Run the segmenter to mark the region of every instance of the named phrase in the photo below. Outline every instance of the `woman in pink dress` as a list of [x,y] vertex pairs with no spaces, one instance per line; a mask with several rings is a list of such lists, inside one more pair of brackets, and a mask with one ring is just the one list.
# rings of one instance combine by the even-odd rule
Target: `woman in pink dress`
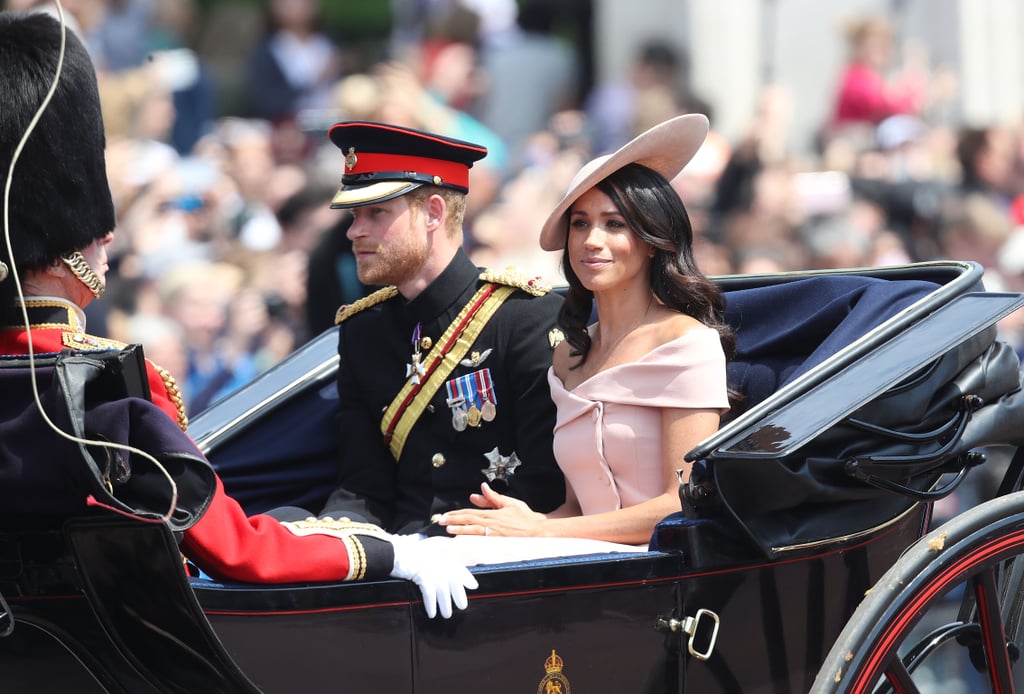
[[[583,167],[541,230],[541,246],[546,250],[561,250],[569,290],[559,318],[566,339],[555,351],[548,377],[557,412],[553,448],[567,481],[567,503],[550,514],[536,513],[522,502],[496,493],[485,484],[471,499],[476,507],[449,512],[440,521],[452,535],[470,535],[586,538],[630,545],[646,544],[657,522],[679,509],[677,469],[689,475],[683,455],[718,428],[720,417],[729,407],[725,365],[736,339],[723,320],[724,299],[718,288],[698,271],[692,253],[692,228],[681,200],[670,183],[701,145],[709,128],[703,114],[682,115],[655,126],[612,154],[595,159]],[[598,321],[588,326],[592,306],[596,307]]]

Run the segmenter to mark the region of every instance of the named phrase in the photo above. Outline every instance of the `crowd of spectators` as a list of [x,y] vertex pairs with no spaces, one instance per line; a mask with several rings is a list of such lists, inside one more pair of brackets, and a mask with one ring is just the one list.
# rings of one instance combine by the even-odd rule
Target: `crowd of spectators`
[[[191,415],[279,360],[332,323],[336,307],[363,294],[345,238],[348,214],[328,208],[342,168],[342,157],[324,136],[329,123],[346,119],[382,120],[486,144],[491,154],[472,169],[466,245],[480,265],[517,268],[560,283],[560,254],[541,252],[537,240],[542,222],[582,163],[663,119],[687,111],[714,112],[690,87],[685,51],[656,37],[638,48],[632,73],[621,83],[598,83],[582,94],[578,52],[555,32],[544,0],[392,0],[392,8],[429,4],[416,35],[397,31],[382,60],[360,65],[320,26],[317,0],[265,0],[263,11],[235,16],[216,49],[196,50],[196,8],[190,0],[64,0],[70,18],[92,52],[98,69],[108,137],[108,167],[119,220],[109,277],[111,300],[97,303],[89,331],[144,345],[148,355],[178,375]],[[990,288],[1024,289],[1024,189],[1021,123],[966,125],[955,120],[956,74],[919,58],[894,67],[886,24],[871,20],[850,27],[850,63],[836,79],[835,114],[822,126],[815,153],[795,152],[788,147],[790,105],[787,85],[766,84],[746,134],[732,142],[716,132],[675,182],[693,217],[699,265],[708,274],[883,265],[943,258],[982,262]],[[218,74],[217,60],[232,46],[243,72],[230,84]],[[238,108],[226,115],[219,104],[229,92]],[[9,9],[41,3],[12,0]],[[1014,339],[1019,328],[1008,322],[1004,330]]]

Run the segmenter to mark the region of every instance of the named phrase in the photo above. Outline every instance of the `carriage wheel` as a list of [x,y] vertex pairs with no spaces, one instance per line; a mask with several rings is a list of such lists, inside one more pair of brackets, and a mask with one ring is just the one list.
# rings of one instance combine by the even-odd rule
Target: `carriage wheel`
[[935,672],[953,669],[970,679],[970,691],[978,691],[979,683],[987,683],[989,691],[1001,694],[1024,690],[1024,662],[1019,662],[1024,638],[1024,589],[1022,583],[1024,544],[1024,492],[1016,492],[978,505],[937,528],[910,547],[866,595],[830,651],[814,683],[812,693],[855,693],[952,691],[935,687]]

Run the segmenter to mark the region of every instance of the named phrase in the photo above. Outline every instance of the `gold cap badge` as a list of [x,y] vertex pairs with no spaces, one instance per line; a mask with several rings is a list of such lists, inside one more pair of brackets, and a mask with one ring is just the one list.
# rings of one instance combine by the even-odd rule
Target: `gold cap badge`
[[345,157],[345,163],[346,169],[350,171],[354,169],[358,162],[358,158],[355,153],[355,147],[349,147],[348,152]]

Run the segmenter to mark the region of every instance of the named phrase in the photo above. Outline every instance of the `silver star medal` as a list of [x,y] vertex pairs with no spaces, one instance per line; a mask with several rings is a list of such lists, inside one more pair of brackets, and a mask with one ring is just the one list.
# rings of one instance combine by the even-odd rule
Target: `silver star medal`
[[516,468],[522,464],[514,451],[508,456],[502,456],[497,446],[485,455],[491,465],[487,468],[481,470],[490,483],[497,479],[507,482],[509,477],[514,474]]

